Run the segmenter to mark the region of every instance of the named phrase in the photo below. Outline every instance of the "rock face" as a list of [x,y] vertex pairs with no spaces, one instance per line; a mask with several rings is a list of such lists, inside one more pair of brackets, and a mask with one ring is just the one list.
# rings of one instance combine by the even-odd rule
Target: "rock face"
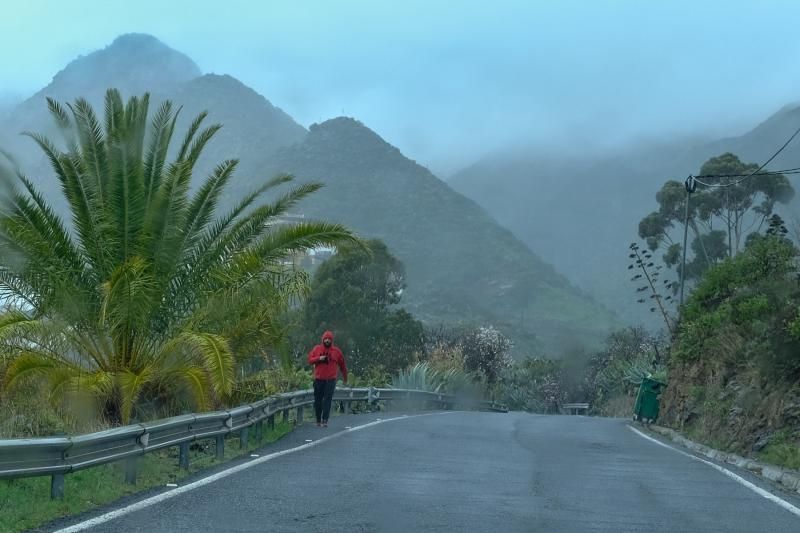
[[659,422],[696,436],[725,450],[740,453],[762,452],[778,436],[785,442],[800,441],[800,384],[766,382],[755,370],[744,371],[718,364],[696,362],[674,366],[670,373],[670,382],[661,399],[662,408]]

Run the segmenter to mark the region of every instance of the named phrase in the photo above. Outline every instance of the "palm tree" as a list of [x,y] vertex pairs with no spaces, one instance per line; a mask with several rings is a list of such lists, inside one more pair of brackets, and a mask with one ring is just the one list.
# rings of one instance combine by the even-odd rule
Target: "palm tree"
[[287,256],[319,246],[358,240],[343,226],[318,221],[281,226],[270,222],[321,186],[317,184],[298,185],[268,203],[261,200],[266,193],[292,180],[292,176],[279,175],[243,198],[227,214],[217,212],[221,194],[234,175],[237,160],[222,161],[193,194],[189,186],[198,157],[221,126],[202,127],[207,113],[201,113],[191,124],[177,150],[170,151],[178,113],[170,101],[163,102],[148,124],[149,95],[130,98],[125,105],[118,91],[111,88],[105,96],[105,121],[101,124],[92,108],[83,98],[65,106],[48,98],[48,107],[64,136],[65,152],[44,136],[27,132],[48,158],[70,209],[71,223],[65,222],[7,154],[3,177],[8,190],[0,207],[0,297],[6,302],[0,317],[0,345],[10,360],[4,380],[8,388],[27,378],[42,378],[54,400],[77,391],[92,393],[110,421],[127,423],[137,406],[146,400],[187,397],[200,409],[224,404],[234,386],[236,357],[252,354],[254,349],[279,342],[284,334],[275,318],[293,297],[302,296],[308,288],[307,275],[284,267]]

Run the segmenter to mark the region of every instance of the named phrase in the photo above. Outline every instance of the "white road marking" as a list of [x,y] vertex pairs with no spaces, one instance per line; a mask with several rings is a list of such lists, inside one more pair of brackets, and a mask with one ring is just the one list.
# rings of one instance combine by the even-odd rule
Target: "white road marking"
[[448,414],[456,411],[440,413],[429,413],[417,415],[405,415],[392,418],[378,420],[358,426],[350,427],[342,431],[309,443],[263,456],[248,462],[237,465],[217,473],[188,484],[143,500],[74,525],[56,531],[56,533],[75,533],[105,523],[128,514],[151,506],[179,495],[204,486],[231,475],[279,457],[307,449],[339,437],[347,433],[361,430],[384,423],[403,419]]
[[632,426],[627,427],[640,436],[659,445],[712,467],[730,478],[768,500],[776,504],[797,516],[800,516],[800,508],[799,508],[754,484],[731,471],[721,466],[671,446],[643,433]]

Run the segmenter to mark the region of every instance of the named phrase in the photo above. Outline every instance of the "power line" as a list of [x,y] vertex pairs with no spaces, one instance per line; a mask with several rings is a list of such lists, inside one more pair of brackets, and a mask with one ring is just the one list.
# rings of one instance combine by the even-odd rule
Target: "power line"
[[[800,167],[787,169],[770,171],[765,171],[757,173],[753,176],[779,175],[782,174],[800,174]],[[693,176],[695,179],[700,178],[734,178],[747,177],[753,175],[753,174],[703,174]]]
[[712,187],[729,187],[734,186],[758,174],[788,146],[791,142],[800,132],[800,128],[798,128],[780,148],[765,162],[757,169],[750,174],[742,177],[737,181],[725,184],[716,184],[706,183],[695,178],[696,182],[705,186]]

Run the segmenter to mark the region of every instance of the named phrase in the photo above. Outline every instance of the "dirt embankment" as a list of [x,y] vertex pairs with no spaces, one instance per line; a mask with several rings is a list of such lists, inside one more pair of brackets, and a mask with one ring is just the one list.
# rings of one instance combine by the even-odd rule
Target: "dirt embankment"
[[721,449],[746,455],[773,454],[783,455],[800,444],[800,382],[772,382],[762,377],[755,369],[749,370],[736,369],[715,361],[696,361],[676,364],[670,369],[669,385],[662,396],[660,422],[682,432],[691,438]]

